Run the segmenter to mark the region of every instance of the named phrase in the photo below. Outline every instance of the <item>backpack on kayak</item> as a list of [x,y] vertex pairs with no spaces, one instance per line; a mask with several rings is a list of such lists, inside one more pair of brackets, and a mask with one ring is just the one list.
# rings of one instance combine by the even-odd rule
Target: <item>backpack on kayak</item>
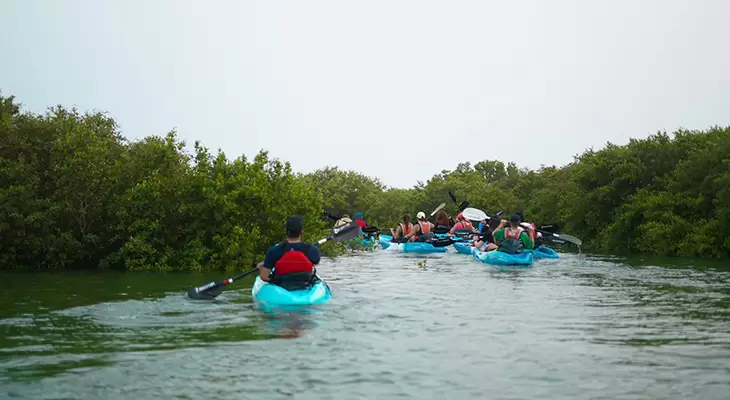
[[524,245],[520,238],[520,237],[524,231],[520,228],[514,230],[510,228],[506,228],[504,231],[505,237],[498,245],[498,251],[503,252],[509,254],[518,254],[524,252]]

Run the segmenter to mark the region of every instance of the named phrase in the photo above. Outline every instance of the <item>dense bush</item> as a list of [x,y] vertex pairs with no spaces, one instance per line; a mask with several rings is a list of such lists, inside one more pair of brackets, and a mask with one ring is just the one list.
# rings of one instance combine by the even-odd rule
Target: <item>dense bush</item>
[[83,114],[57,106],[44,115],[21,113],[12,98],[0,98],[0,267],[62,268],[89,267],[132,269],[193,270],[219,268],[240,268],[261,259],[267,247],[283,238],[285,218],[296,213],[305,217],[305,231],[319,239],[323,233],[322,198],[292,173],[289,164],[270,159],[264,151],[251,160],[242,157],[232,161],[222,154],[213,155],[196,143],[194,154],[187,154],[174,132],[130,143],[120,136],[114,121],[101,113]]
[[285,219],[292,214],[304,215],[308,240],[324,238],[329,222],[321,218],[323,209],[335,214],[364,212],[368,223],[382,227],[393,226],[404,213],[429,212],[443,201],[451,213],[457,206],[448,196],[449,191],[489,213],[501,210],[510,213],[521,209],[529,219],[539,223],[560,223],[565,231],[583,238],[589,248],[596,250],[726,258],[730,253],[730,128],[715,127],[705,131],[677,131],[673,136],[661,133],[621,146],[610,144],[600,151],[587,151],[563,168],[549,167],[533,171],[497,161],[459,164],[452,172],[447,170],[409,189],[387,188],[377,180],[361,174],[329,167],[307,174],[294,175],[289,165],[259,153],[252,161],[242,157],[230,161],[223,153],[213,154],[196,142],[192,155],[173,132],[130,142],[121,136],[114,120],[102,113],[81,113],[58,106],[41,115],[22,112],[13,97],[0,97],[0,268],[94,268],[192,270],[247,267],[252,261],[261,260],[266,248],[282,239]]

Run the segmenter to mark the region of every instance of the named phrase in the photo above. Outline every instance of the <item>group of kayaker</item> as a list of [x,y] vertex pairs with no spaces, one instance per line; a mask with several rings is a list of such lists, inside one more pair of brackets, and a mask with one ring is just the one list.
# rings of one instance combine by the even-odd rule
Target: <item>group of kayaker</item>
[[[416,214],[417,219],[416,224],[411,223],[411,217],[406,214],[394,230],[390,229],[393,239],[406,242],[427,241],[435,237],[434,229],[454,235],[459,234],[474,234],[473,245],[481,251],[497,250],[512,254],[519,253],[526,249],[533,249],[541,239],[541,234],[535,230],[535,224],[523,222],[521,215],[517,214],[511,216],[508,221],[495,216],[487,220],[482,220],[477,228],[460,212],[457,216],[455,222],[451,220],[446,212],[440,211],[436,217],[436,224],[429,222],[425,213],[421,211]],[[286,239],[270,248],[267,252],[264,262],[258,264],[260,280],[281,286],[288,290],[302,289],[318,281],[315,268],[320,261],[321,256],[316,246],[302,241],[303,221],[300,216],[288,218],[286,225]],[[334,223],[335,228],[354,222],[346,213]],[[361,228],[367,227],[362,214],[358,212],[353,215],[355,223]]]
[[426,219],[425,213],[421,211],[417,213],[417,222],[415,225],[411,223],[411,219],[408,214],[404,215],[402,222],[398,224],[395,230],[390,229],[394,241],[412,242],[419,241],[426,241],[432,239],[435,235],[433,231],[435,227],[435,225]]
[[527,249],[533,249],[541,240],[541,234],[536,232],[534,223],[523,222],[523,218],[520,212],[511,216],[509,220],[503,220],[498,217],[493,217],[488,220],[482,220],[477,228],[461,213],[457,214],[456,221],[452,220],[445,211],[441,210],[436,214],[435,224],[427,220],[424,212],[417,212],[417,224],[412,224],[409,215],[404,215],[403,219],[391,233],[395,241],[401,240],[409,242],[430,240],[434,235],[434,230],[438,233],[448,233],[452,235],[474,235],[473,245],[482,251],[497,250],[512,254],[519,253]]

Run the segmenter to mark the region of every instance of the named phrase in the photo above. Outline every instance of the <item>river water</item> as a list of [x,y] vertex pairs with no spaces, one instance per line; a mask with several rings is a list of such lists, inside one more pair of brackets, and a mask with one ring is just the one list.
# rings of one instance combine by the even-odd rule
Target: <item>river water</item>
[[324,261],[318,269],[336,296],[330,304],[290,311],[261,310],[251,303],[250,280],[237,282],[215,302],[186,300],[185,290],[210,280],[225,278],[224,274],[73,272],[0,275],[0,398],[55,399],[192,399],[209,398],[268,399],[730,399],[730,269],[720,265],[692,265],[563,253],[560,260],[536,263],[532,269],[497,270],[455,253],[421,257],[377,251]]

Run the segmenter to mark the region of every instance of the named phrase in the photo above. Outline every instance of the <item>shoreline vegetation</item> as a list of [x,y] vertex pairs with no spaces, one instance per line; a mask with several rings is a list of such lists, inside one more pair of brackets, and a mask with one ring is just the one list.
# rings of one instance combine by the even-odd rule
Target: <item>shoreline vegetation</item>
[[[730,127],[713,127],[699,131],[679,130],[670,135],[662,132],[620,146],[609,143],[601,151],[588,150],[564,166],[530,170],[498,161],[484,160],[475,164],[463,163],[409,189],[390,189],[374,178],[329,166],[308,174],[295,174],[288,163],[273,159],[264,150],[251,159],[244,157],[230,159],[222,152],[213,154],[198,142],[190,154],[174,132],[128,142],[120,133],[114,120],[102,112],[84,113],[57,105],[41,115],[22,111],[14,97],[0,95],[0,269],[39,269],[202,270],[243,269],[262,259],[267,248],[283,239],[283,223],[290,214],[303,215],[308,242],[326,237],[332,224],[323,217],[323,210],[336,214],[363,212],[368,223],[383,228],[394,226],[405,213],[428,212],[443,201],[451,214],[457,205],[449,202],[449,191],[488,213],[523,211],[526,218],[539,224],[558,224],[564,232],[583,238],[585,250],[613,253],[645,253],[654,255],[723,258],[730,256]],[[343,245],[324,244],[324,255],[340,254]]]

